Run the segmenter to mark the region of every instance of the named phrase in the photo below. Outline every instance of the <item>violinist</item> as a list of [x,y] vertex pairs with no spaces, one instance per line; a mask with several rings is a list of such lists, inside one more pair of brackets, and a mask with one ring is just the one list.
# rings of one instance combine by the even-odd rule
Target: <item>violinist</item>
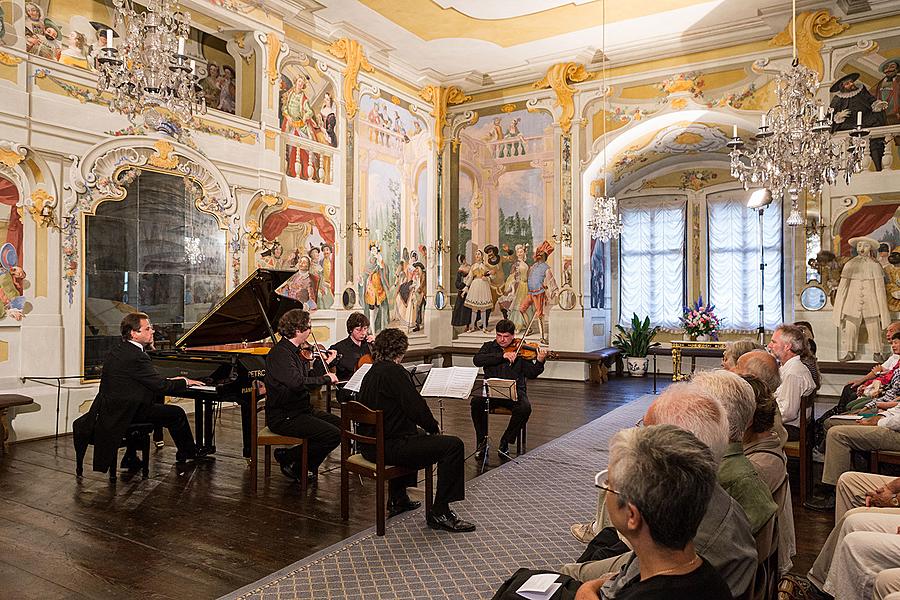
[[[308,440],[308,463],[310,482],[315,484],[319,466],[326,456],[340,444],[340,417],[312,408],[310,401],[310,391],[322,385],[337,382],[337,375],[325,371],[326,366],[335,360],[337,354],[331,350],[325,355],[314,352],[313,361],[304,360],[299,350],[304,345],[312,330],[309,313],[301,309],[293,309],[286,312],[279,321],[278,330],[282,337],[267,355],[265,383],[267,394],[265,410],[267,427],[276,434],[304,438]],[[290,449],[276,449],[274,455],[284,475],[295,480],[300,480],[301,450],[298,446]]]
[[[369,333],[370,320],[361,312],[354,312],[348,318],[346,324],[348,336],[344,339],[332,345],[331,350],[337,351],[338,357],[335,363],[337,376],[339,381],[348,381],[360,365],[360,361],[371,362],[370,345],[374,340],[374,336]],[[342,402],[348,400],[345,396],[349,394],[341,388],[338,393],[338,399]]]
[[[474,366],[483,368],[485,378],[502,378],[516,381],[516,401],[498,398],[490,398],[490,408],[501,406],[511,410],[512,414],[507,428],[500,440],[498,451],[501,455],[508,454],[509,444],[514,442],[519,432],[527,422],[531,412],[531,406],[527,397],[527,379],[534,379],[544,371],[544,362],[550,352],[539,347],[532,356],[526,357],[517,351],[515,336],[515,324],[506,318],[496,324],[494,341],[484,343],[473,359]],[[477,456],[479,460],[483,458],[484,447],[483,443],[488,431],[488,418],[483,399],[475,397],[471,402],[471,413],[479,449]]]

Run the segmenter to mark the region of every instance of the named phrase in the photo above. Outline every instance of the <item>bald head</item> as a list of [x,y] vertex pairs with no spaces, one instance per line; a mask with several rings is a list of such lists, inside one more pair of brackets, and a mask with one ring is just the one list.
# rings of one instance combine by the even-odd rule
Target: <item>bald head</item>
[[777,360],[767,352],[763,350],[753,350],[743,355],[738,359],[734,372],[740,375],[753,375],[759,379],[773,392],[780,386],[781,382]]
[[710,448],[716,461],[720,461],[728,441],[728,423],[722,405],[702,387],[691,383],[675,383],[666,388],[649,407],[644,417],[644,425],[670,424],[690,432]]

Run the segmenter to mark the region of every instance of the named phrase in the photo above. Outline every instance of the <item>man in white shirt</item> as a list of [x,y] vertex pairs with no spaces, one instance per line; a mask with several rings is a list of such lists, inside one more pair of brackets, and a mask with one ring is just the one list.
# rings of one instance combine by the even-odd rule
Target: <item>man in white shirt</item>
[[803,331],[800,327],[783,324],[776,329],[767,349],[780,361],[781,383],[775,392],[776,400],[783,418],[784,425],[787,430],[789,441],[799,440],[799,431],[801,398],[814,392],[815,384],[809,370],[801,361],[800,357],[807,342]]

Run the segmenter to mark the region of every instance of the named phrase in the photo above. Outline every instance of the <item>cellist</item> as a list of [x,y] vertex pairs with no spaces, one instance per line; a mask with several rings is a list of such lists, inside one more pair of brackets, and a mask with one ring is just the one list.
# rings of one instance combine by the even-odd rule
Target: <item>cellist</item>
[[[538,377],[544,370],[544,363],[549,353],[547,349],[538,347],[535,359],[527,360],[520,355],[515,344],[515,324],[506,318],[495,324],[495,340],[484,343],[473,359],[474,366],[483,368],[485,378],[497,378],[510,379],[516,382],[516,401],[499,398],[490,398],[490,409],[500,406],[510,409],[512,413],[508,426],[501,438],[498,448],[501,457],[508,455],[509,444],[514,442],[519,432],[527,422],[531,412],[531,406],[528,400],[526,380]],[[479,448],[478,459],[483,459],[484,443],[488,430],[488,416],[483,398],[473,397],[471,404],[471,413]]]
[[[374,340],[374,336],[369,333],[370,322],[362,312],[354,312],[348,318],[346,324],[348,336],[344,339],[332,345],[330,349],[337,351],[338,357],[335,363],[338,380],[342,382],[349,380],[362,362],[371,362],[370,345]],[[338,394],[338,399],[342,402],[346,401],[349,394],[339,387]]]

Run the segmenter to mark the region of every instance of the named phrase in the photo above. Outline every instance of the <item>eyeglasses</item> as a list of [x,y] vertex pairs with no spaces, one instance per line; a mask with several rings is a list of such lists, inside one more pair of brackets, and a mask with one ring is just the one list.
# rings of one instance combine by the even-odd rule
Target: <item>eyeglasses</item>
[[608,469],[604,469],[595,475],[595,487],[602,489],[608,492],[613,493],[618,495],[620,493],[610,487],[607,476],[608,474]]

